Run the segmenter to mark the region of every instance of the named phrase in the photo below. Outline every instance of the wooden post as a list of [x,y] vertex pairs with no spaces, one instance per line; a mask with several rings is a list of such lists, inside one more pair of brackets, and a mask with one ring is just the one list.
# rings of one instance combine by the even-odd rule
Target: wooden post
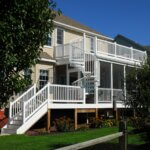
[[78,114],[77,109],[75,109],[74,116],[74,122],[75,130],[77,130],[78,126],[78,120],[77,122],[78,116],[77,112]]
[[123,136],[119,137],[119,144],[120,150],[127,150],[127,145],[128,141],[127,134],[127,130],[126,121],[120,121],[119,126],[119,131],[122,132],[123,132]]
[[98,109],[97,107],[95,111],[96,119],[98,119]]
[[52,110],[48,109],[47,116],[47,131],[50,132],[51,122],[51,111]]

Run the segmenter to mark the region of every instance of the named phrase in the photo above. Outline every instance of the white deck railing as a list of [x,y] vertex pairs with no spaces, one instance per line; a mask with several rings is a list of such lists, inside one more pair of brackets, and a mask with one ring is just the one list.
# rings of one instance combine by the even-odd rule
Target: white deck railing
[[121,89],[113,89],[113,96],[116,101],[124,101],[125,97],[124,96],[123,90]]
[[12,102],[10,102],[9,115],[9,117],[10,119],[16,116],[21,112],[22,112],[23,106],[23,102],[27,101],[29,99],[35,95],[36,91],[36,85],[35,84],[25,92],[15,100]]
[[98,102],[111,102],[111,92],[112,92],[110,88],[99,88],[98,91]]
[[104,88],[99,88],[98,91],[98,98],[99,102],[111,102],[113,100],[120,101],[124,101],[124,94],[122,89],[118,89]]
[[59,85],[51,84],[49,88],[49,92],[50,96],[49,94],[50,97],[49,98],[51,102],[55,102],[60,103],[60,102],[71,103],[84,103],[85,99],[84,94],[85,93],[83,88],[82,88],[78,86],[61,85]]
[[51,103],[49,104],[56,103],[85,103],[85,89],[81,88],[78,86],[59,85],[57,85],[48,83],[47,85],[46,85],[39,91],[27,101],[24,101],[23,104],[23,122],[25,122],[37,111],[48,101]]
[[99,55],[104,54],[102,55],[112,56],[117,58],[121,58],[130,60],[139,61],[141,62],[142,61],[147,57],[146,52],[147,51],[143,51],[135,49],[134,48],[121,45],[119,45],[119,44],[106,41],[98,39],[97,42],[97,54]]

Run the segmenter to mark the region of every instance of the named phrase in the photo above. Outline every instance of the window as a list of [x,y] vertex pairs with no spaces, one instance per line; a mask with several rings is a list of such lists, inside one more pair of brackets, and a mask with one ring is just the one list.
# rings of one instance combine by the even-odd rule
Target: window
[[48,34],[47,39],[45,45],[48,46],[52,46],[52,39],[50,34]]
[[31,78],[32,70],[30,69],[25,69],[24,71],[24,75],[25,79],[31,80]]
[[64,36],[63,38],[64,33],[62,29],[57,29],[57,44],[63,44]]
[[39,84],[39,87],[40,89],[44,87],[47,83],[49,79],[48,75],[48,73],[49,75],[48,70],[40,70]]

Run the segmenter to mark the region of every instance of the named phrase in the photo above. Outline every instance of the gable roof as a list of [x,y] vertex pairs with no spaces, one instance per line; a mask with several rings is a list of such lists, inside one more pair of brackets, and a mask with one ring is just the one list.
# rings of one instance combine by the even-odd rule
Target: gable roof
[[137,43],[134,41],[122,35],[118,34],[115,38],[115,40],[113,41],[115,41],[119,44],[124,45],[130,47],[134,47],[132,48],[138,49],[143,51],[147,50],[144,46],[138,43]]
[[68,25],[81,29],[87,31],[97,34],[101,36],[103,36],[107,38],[112,39],[110,37],[106,36],[103,34],[87,26],[80,23],[79,22],[72,19],[67,16],[65,16],[62,14],[59,15],[58,14],[54,20],[57,22],[58,22]]

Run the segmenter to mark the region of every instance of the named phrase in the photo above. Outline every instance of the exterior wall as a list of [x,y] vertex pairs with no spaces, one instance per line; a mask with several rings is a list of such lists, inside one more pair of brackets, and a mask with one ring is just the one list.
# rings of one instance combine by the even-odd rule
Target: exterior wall
[[47,70],[49,70],[49,80],[52,84],[53,72],[53,65],[50,63],[45,62],[41,62],[37,64],[32,68],[33,74],[32,72],[32,77],[33,83],[34,83],[38,84],[40,73],[40,69]]
[[64,44],[72,42],[73,40],[77,40],[78,39],[83,38],[83,34],[78,32],[73,31],[66,29],[63,31],[65,32],[64,35]]

